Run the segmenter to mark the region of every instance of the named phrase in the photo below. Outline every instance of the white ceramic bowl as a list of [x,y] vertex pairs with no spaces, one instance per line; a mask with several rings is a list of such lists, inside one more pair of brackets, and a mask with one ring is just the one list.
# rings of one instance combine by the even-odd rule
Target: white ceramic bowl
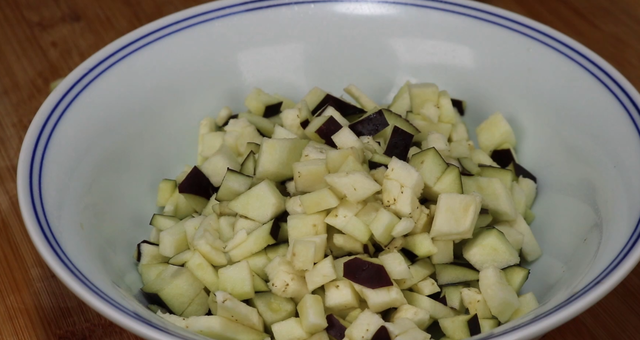
[[241,111],[244,96],[254,85],[298,99],[314,85],[337,93],[352,82],[378,101],[386,103],[405,80],[434,82],[470,104],[466,120],[472,127],[498,109],[510,120],[519,138],[518,151],[522,161],[539,179],[539,196],[533,210],[538,217],[532,227],[545,253],[532,267],[531,277],[523,291],[534,291],[542,305],[532,314],[480,337],[484,339],[527,339],[537,337],[582,312],[616,286],[635,266],[639,257],[640,156],[639,93],[615,70],[595,54],[560,33],[526,18],[476,2],[415,0],[363,1],[305,1],[281,0],[229,1],[224,0],[189,9],[149,24],[107,46],[72,72],[48,98],[34,119],[24,141],[18,168],[19,199],[26,226],[39,252],[62,281],[87,304],[126,329],[149,339],[201,338],[160,320],[132,296],[142,286],[131,256],[136,242],[148,236],[157,180],[177,174],[185,164],[194,164],[198,121],[227,105]]

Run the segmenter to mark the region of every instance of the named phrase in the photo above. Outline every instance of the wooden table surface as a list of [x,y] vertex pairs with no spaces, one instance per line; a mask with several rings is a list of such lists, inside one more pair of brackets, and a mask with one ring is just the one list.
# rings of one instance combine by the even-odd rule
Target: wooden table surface
[[[16,191],[16,165],[22,140],[32,118],[48,94],[50,82],[66,75],[84,60],[113,40],[155,19],[207,1],[190,0],[0,0],[0,243],[0,339],[139,339],[96,313],[77,298],[56,278],[36,252],[23,225],[19,210]],[[557,29],[592,49],[619,70],[636,88],[640,88],[640,0],[485,0],[484,2],[522,14]],[[544,340],[579,339],[640,339],[636,330],[640,320],[640,270],[638,266],[623,283],[591,309],[545,336]]]

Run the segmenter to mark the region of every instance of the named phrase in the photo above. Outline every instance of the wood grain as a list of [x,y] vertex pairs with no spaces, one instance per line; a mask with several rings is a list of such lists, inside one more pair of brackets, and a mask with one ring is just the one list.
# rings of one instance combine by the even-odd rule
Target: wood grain
[[[85,59],[113,40],[134,29],[168,14],[205,2],[197,0],[102,0],[2,0],[0,7],[0,118],[0,238],[2,242],[0,268],[0,339],[138,339],[90,309],[61,284],[43,262],[31,243],[20,216],[16,191],[16,165],[22,140],[32,118],[48,93],[50,83],[68,73]],[[636,0],[617,0],[613,2],[598,0],[487,0],[483,2],[519,13],[552,27],[579,41],[606,59],[624,75],[636,88],[640,88],[640,2]],[[600,302],[583,314],[545,336],[544,340],[579,339],[637,339],[636,329],[640,316],[640,269],[636,268],[624,282]]]

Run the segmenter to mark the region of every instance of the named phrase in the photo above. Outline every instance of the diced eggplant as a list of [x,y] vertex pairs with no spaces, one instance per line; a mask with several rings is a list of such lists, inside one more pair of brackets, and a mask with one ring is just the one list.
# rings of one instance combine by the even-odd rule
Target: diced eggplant
[[165,309],[168,313],[175,314],[160,297],[157,293],[148,293],[144,291],[141,289],[140,291],[142,296],[149,306],[150,305],[154,305],[159,307]]
[[464,116],[466,109],[466,101],[458,99],[452,98],[451,97],[451,102],[453,106],[458,112],[461,115],[459,116]]
[[401,160],[406,160],[414,135],[407,131],[397,126],[394,126],[385,149],[384,154],[390,157],[395,157]]
[[440,303],[443,305],[447,305],[446,294],[445,296],[444,292],[438,292],[428,295],[427,296],[427,297]]
[[329,335],[335,339],[339,339],[340,340],[345,338],[346,327],[340,321],[334,314],[329,314],[325,317],[328,324],[326,330]]
[[511,266],[503,269],[503,273],[504,273],[507,281],[512,288],[518,293],[528,278],[530,273],[529,269],[519,266]]
[[505,148],[507,149],[500,149],[494,150],[491,154],[491,159],[499,165],[500,167],[505,168],[509,166],[511,164],[515,162],[515,157],[512,152],[510,148]]
[[465,310],[462,299],[461,294],[462,289],[465,288],[465,285],[459,284],[453,285],[444,285],[442,288],[442,294],[446,299],[446,305],[451,308],[461,312]]
[[329,116],[324,123],[318,127],[315,132],[318,136],[324,140],[327,145],[334,147],[336,147],[335,143],[331,137],[343,128],[343,126],[333,116]]
[[478,270],[482,270],[488,267],[494,266],[500,269],[520,263],[520,258],[518,253],[513,247],[504,234],[497,229],[493,228],[487,228],[466,243],[463,248],[463,257],[467,260]]
[[344,263],[344,269],[343,274],[345,278],[353,282],[372,289],[393,286],[393,282],[382,265],[371,262],[360,258],[355,257]]
[[314,107],[311,113],[315,116],[321,113],[323,109],[327,106],[331,106],[339,112],[342,116],[346,117],[361,114],[366,112],[366,111],[341,99],[334,96],[330,94],[326,94],[322,100]]
[[187,175],[181,183],[179,184],[178,189],[179,193],[185,195],[192,195],[204,198],[208,201],[217,190],[217,189],[211,182],[207,176],[201,171],[199,167],[194,166]]
[[265,137],[272,137],[275,127],[275,123],[268,118],[259,116],[251,113],[246,112],[244,113],[240,113],[238,117],[240,119],[245,118],[250,124],[254,125],[259,134]]
[[270,233],[271,238],[277,241],[279,238],[282,228],[282,226],[280,222],[276,221],[275,220],[271,228]]
[[289,298],[284,298],[276,295],[270,292],[266,292],[262,293],[258,293],[250,300],[250,304],[255,307],[263,318],[266,326],[269,327],[273,324],[295,316],[296,310],[296,304]]
[[371,340],[391,340],[391,337],[388,330],[385,326],[381,326],[374,334]]
[[158,229],[160,231],[162,231],[169,228],[179,222],[181,220],[173,216],[169,216],[161,214],[154,214],[151,219],[149,224],[154,227]]
[[385,155],[374,153],[368,162],[369,169],[372,170],[382,167],[387,167],[391,160],[391,157]]
[[332,310],[338,311],[353,308],[357,308],[360,304],[360,298],[351,281],[344,279],[339,279],[326,283],[324,286],[324,290],[325,294],[323,299],[326,308]]
[[159,207],[164,207],[167,203],[175,191],[177,184],[176,180],[170,179],[163,179],[158,186],[156,204]]
[[237,119],[239,116],[239,114],[233,114],[227,117],[229,118],[225,120],[224,121],[221,125],[220,123],[220,127],[226,127],[228,125],[229,121],[233,119]]
[[451,317],[445,318],[438,320],[438,322],[442,330],[447,337],[447,339],[465,339],[470,337],[470,331],[468,327],[468,319],[472,316],[468,315],[459,315]]
[[269,118],[274,116],[280,113],[282,106],[283,102],[276,102],[278,103],[270,104],[265,106],[264,111],[263,117],[265,118]]
[[477,280],[479,274],[477,270],[467,268],[455,265],[445,264],[435,264],[436,272],[436,278],[439,285],[445,285]]
[[167,262],[168,258],[160,254],[158,244],[145,240],[144,240],[137,244],[136,253],[136,261],[142,264],[146,264]]
[[[264,91],[258,88],[254,88],[245,99],[245,106],[254,114],[259,116],[270,117],[266,115],[267,111],[267,108],[271,106],[271,110],[272,116],[276,114],[280,112],[280,108],[282,104],[281,100],[264,92]],[[273,111],[278,111],[274,113],[273,115]]]
[[512,170],[504,168],[493,167],[493,166],[482,165],[479,166],[480,170],[479,176],[491,178],[495,178],[500,179],[503,184],[504,184],[508,191],[512,191],[512,182],[518,179],[517,178]]
[[328,325],[326,319],[324,306],[322,298],[319,295],[309,294],[304,296],[297,306],[297,309],[301,323],[302,328],[308,333],[313,334],[323,331]]
[[515,173],[517,177],[522,177],[530,179],[535,183],[537,183],[537,179],[534,175],[521,165],[518,163],[514,163],[514,167]]
[[371,339],[380,326],[384,326],[384,320],[377,314],[366,308],[354,321],[347,329],[345,334],[347,339]]
[[515,311],[519,308],[520,304],[518,295],[508,283],[505,278],[501,270],[493,266],[481,270],[479,276],[479,284],[480,290],[488,305],[492,315],[494,316],[503,323],[507,322]]
[[345,93],[349,95],[353,99],[356,101],[359,106],[366,110],[370,111],[375,109],[379,106],[361,90],[356,86],[352,84],[343,89]]
[[250,151],[247,155],[243,161],[241,165],[240,172],[248,176],[252,176],[255,174],[256,162],[256,157],[254,151]]
[[413,262],[418,259],[418,255],[417,255],[410,250],[405,248],[403,248],[399,251],[411,262]]
[[228,169],[225,175],[219,188],[216,196],[217,200],[222,201],[229,201],[234,199],[243,193],[250,189],[253,182],[253,177],[246,175],[241,172],[236,171],[232,169]]
[[349,128],[358,136],[373,136],[377,134],[389,126],[389,123],[383,111],[381,110],[376,111],[376,112],[369,114],[354,122],[349,125]]
[[474,336],[479,334],[482,332],[479,320],[477,314],[473,314],[471,318],[467,321],[467,325],[469,329],[470,336]]

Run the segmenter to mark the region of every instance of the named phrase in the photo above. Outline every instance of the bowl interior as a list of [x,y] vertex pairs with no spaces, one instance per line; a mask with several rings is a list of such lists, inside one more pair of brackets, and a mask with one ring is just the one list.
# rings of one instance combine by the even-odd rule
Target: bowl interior
[[[222,4],[206,5],[162,20],[115,43],[72,74],[43,106],[31,180],[40,223],[31,229],[69,271],[99,297],[96,304],[119,305],[134,311],[135,318],[167,326],[139,305],[133,295],[142,286],[132,256],[136,243],[149,235],[148,221],[155,208],[155,191],[160,178],[172,178],[186,165],[195,164],[198,122],[228,104],[235,112],[242,112],[244,96],[255,86],[299,100],[314,85],[340,95],[342,88],[353,82],[378,102],[387,103],[405,80],[434,82],[454,96],[468,101],[468,112],[464,118],[471,130],[492,113],[500,110],[514,127],[519,142],[517,149],[521,162],[539,178],[539,195],[533,209],[537,219],[531,226],[544,251],[543,257],[531,265],[532,273],[523,292],[534,291],[543,307],[508,328],[548,312],[592,281],[613,261],[636,228],[640,198],[639,181],[634,171],[640,168],[640,159],[628,156],[640,153],[640,138],[627,102],[603,71],[567,51],[561,44],[518,24],[469,7],[429,1],[370,3],[339,2],[291,4],[268,2],[218,9]],[[140,320],[124,326],[149,334],[161,334]]]

